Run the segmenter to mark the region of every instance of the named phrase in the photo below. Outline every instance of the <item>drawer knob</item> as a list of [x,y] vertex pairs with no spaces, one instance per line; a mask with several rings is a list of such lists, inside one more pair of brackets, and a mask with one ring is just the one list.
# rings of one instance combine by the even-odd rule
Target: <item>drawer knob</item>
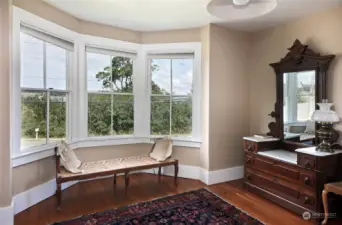
[[309,161],[306,161],[305,166],[305,168],[310,168],[311,166]]
[[308,177],[305,177],[304,180],[304,184],[308,185],[310,180]]
[[247,148],[247,151],[252,152],[253,148],[253,145],[249,144]]
[[251,158],[248,158],[245,163],[247,164],[251,164]]
[[304,204],[309,204],[310,200],[309,197],[306,196],[304,200]]
[[251,180],[251,175],[249,174],[247,174],[246,177],[247,180]]

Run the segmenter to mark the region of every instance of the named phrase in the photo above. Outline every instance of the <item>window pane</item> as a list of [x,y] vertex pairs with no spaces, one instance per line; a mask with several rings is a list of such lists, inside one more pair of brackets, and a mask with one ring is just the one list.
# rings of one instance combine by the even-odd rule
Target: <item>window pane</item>
[[105,94],[89,94],[88,97],[88,135],[91,136],[103,136],[110,135],[111,131],[111,95]]
[[173,95],[190,95],[192,94],[193,74],[193,59],[172,59],[172,91]]
[[156,135],[169,135],[170,133],[170,97],[168,96],[156,97],[158,96],[152,96],[151,99],[151,134]]
[[152,94],[170,94],[171,92],[171,60],[169,59],[152,59],[151,62],[151,82]]
[[117,56],[112,58],[112,87],[114,91],[121,93],[133,93],[133,63],[132,59],[125,57]]
[[297,121],[302,122],[310,120],[312,115],[315,110],[315,96],[298,95],[297,98]]
[[42,145],[42,144],[46,144],[46,110],[47,108],[46,93],[38,92],[22,92],[21,97],[21,149]]
[[178,96],[172,98],[172,135],[182,135],[191,136],[192,132],[192,101],[191,97],[186,96],[178,97]]
[[34,88],[44,88],[44,63],[43,56],[44,58],[43,47],[43,41],[30,36],[23,33],[20,34],[21,44],[21,87]]
[[66,138],[66,108],[67,96],[65,93],[51,92],[50,94],[50,98],[49,125],[49,142],[52,142]]
[[47,88],[51,88],[55,89],[64,90],[66,89],[67,65],[67,51],[64,49],[53,45],[48,43],[46,43],[46,64]]
[[133,134],[134,128],[134,100],[133,96],[129,95],[114,95],[113,98],[113,135],[118,135]]
[[87,75],[88,87],[88,91],[110,91],[111,89],[111,74],[110,61],[110,57],[111,56],[107,55],[92,53],[87,53]]

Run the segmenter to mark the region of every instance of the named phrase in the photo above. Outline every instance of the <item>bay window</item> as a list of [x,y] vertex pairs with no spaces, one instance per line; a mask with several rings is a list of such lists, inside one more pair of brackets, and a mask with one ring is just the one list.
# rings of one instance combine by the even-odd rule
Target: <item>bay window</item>
[[134,53],[130,53],[111,50],[87,46],[86,49],[87,81],[88,103],[88,136],[102,136],[125,135],[132,135],[134,132],[134,102],[133,85],[134,63],[136,56]]
[[194,54],[158,54],[149,56],[150,78],[150,94],[151,109],[150,122],[150,131],[151,135],[161,135],[184,136],[192,137],[193,106],[192,102],[193,96],[193,80]]
[[68,128],[67,124],[68,118],[68,98],[69,90],[68,86],[69,70],[69,59],[73,49],[73,44],[69,42],[25,26],[21,24],[20,31],[21,67],[20,71],[21,103],[21,149],[23,150],[42,145],[54,142],[58,140],[68,138]]

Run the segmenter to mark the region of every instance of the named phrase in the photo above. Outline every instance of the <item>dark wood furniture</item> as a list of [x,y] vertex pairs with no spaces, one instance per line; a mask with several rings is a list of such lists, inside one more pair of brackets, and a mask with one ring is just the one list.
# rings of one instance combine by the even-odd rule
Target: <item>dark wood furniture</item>
[[[327,73],[329,66],[331,62],[335,57],[335,55],[330,55],[322,56],[311,49],[306,45],[302,44],[299,40],[295,40],[292,46],[287,50],[289,51],[284,58],[283,58],[278,62],[269,65],[274,69],[276,76],[276,97],[275,110],[269,114],[271,117],[275,118],[275,121],[268,124],[270,131],[268,134],[281,139],[284,139],[284,123],[283,119],[284,115],[283,109],[284,103],[284,74],[287,73],[309,71],[315,71],[315,102],[317,103],[327,98],[326,84],[327,82]],[[316,124],[316,131],[319,125]],[[335,141],[339,138],[334,137]],[[316,110],[318,107],[316,105]]]
[[[126,165],[122,167],[118,167],[114,169],[108,169],[100,167],[99,169],[95,168],[96,172],[85,171],[85,173],[73,174],[68,172],[63,168],[61,168],[60,163],[60,157],[57,153],[58,151],[58,147],[55,148],[56,160],[56,182],[57,188],[56,192],[57,202],[57,210],[59,210],[61,205],[62,193],[61,184],[66,182],[86,180],[100,177],[104,177],[108,176],[113,175],[114,179],[113,182],[115,190],[116,182],[116,178],[117,174],[123,173],[125,176],[125,190],[127,190],[129,183],[129,173],[131,172],[150,169],[154,168],[158,168],[158,180],[160,181],[161,172],[161,168],[167,166],[174,166],[174,184],[177,185],[178,170],[179,170],[178,160],[174,159],[170,159],[160,162],[153,160],[148,157],[141,157],[143,162],[132,165]],[[132,157],[128,157],[126,158],[120,158],[115,160],[123,161]],[[109,160],[102,161],[98,161],[100,165]],[[144,165],[144,161],[149,162]],[[96,162],[89,162],[92,163],[98,163]]]
[[[341,155],[342,151],[336,151],[336,154],[315,152],[315,147],[311,147],[304,144],[274,139],[269,141],[246,137],[244,141],[245,163],[245,176],[244,183],[247,190],[274,202],[290,210],[301,216],[305,212],[310,212],[312,216],[318,213],[323,213],[323,207],[321,195],[325,183],[340,180],[342,173],[339,167],[341,160]],[[321,218],[312,218],[318,220]],[[270,154],[275,152],[277,154]]]
[[329,216],[328,198],[328,193],[334,193],[340,195],[342,195],[342,182],[336,182],[334,183],[328,183],[324,185],[324,189],[322,193],[322,197],[324,208],[324,214],[325,216],[323,222],[322,220],[322,225],[323,225],[327,224]]

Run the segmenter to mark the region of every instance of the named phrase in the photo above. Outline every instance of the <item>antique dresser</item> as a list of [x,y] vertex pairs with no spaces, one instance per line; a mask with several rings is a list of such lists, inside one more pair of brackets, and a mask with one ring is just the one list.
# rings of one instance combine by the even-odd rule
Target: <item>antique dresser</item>
[[[317,223],[324,218],[323,214],[322,193],[325,183],[338,181],[342,181],[342,150],[337,149],[332,153],[317,151],[316,147],[320,140],[316,134],[321,125],[310,120],[311,115],[317,108],[316,104],[327,98],[326,89],[327,72],[330,62],[334,59],[333,55],[322,56],[296,40],[285,57],[278,62],[271,64],[276,74],[276,97],[275,110],[269,115],[276,119],[268,125],[270,131],[266,137],[256,135],[244,138],[245,171],[244,178],[244,184],[247,190],[265,198],[299,215],[307,214],[313,222]],[[337,141],[337,136],[330,141]]]
[[252,192],[272,201],[294,212],[300,216],[305,212],[310,212],[313,218],[322,219],[323,208],[322,201],[322,193],[325,183],[335,181],[342,180],[341,176],[342,174],[340,166],[341,165],[341,150],[337,150],[333,153],[316,152],[315,147],[308,147],[301,144],[283,141],[276,139],[267,140],[251,137],[244,137],[245,166],[245,173],[244,184],[248,191]]

